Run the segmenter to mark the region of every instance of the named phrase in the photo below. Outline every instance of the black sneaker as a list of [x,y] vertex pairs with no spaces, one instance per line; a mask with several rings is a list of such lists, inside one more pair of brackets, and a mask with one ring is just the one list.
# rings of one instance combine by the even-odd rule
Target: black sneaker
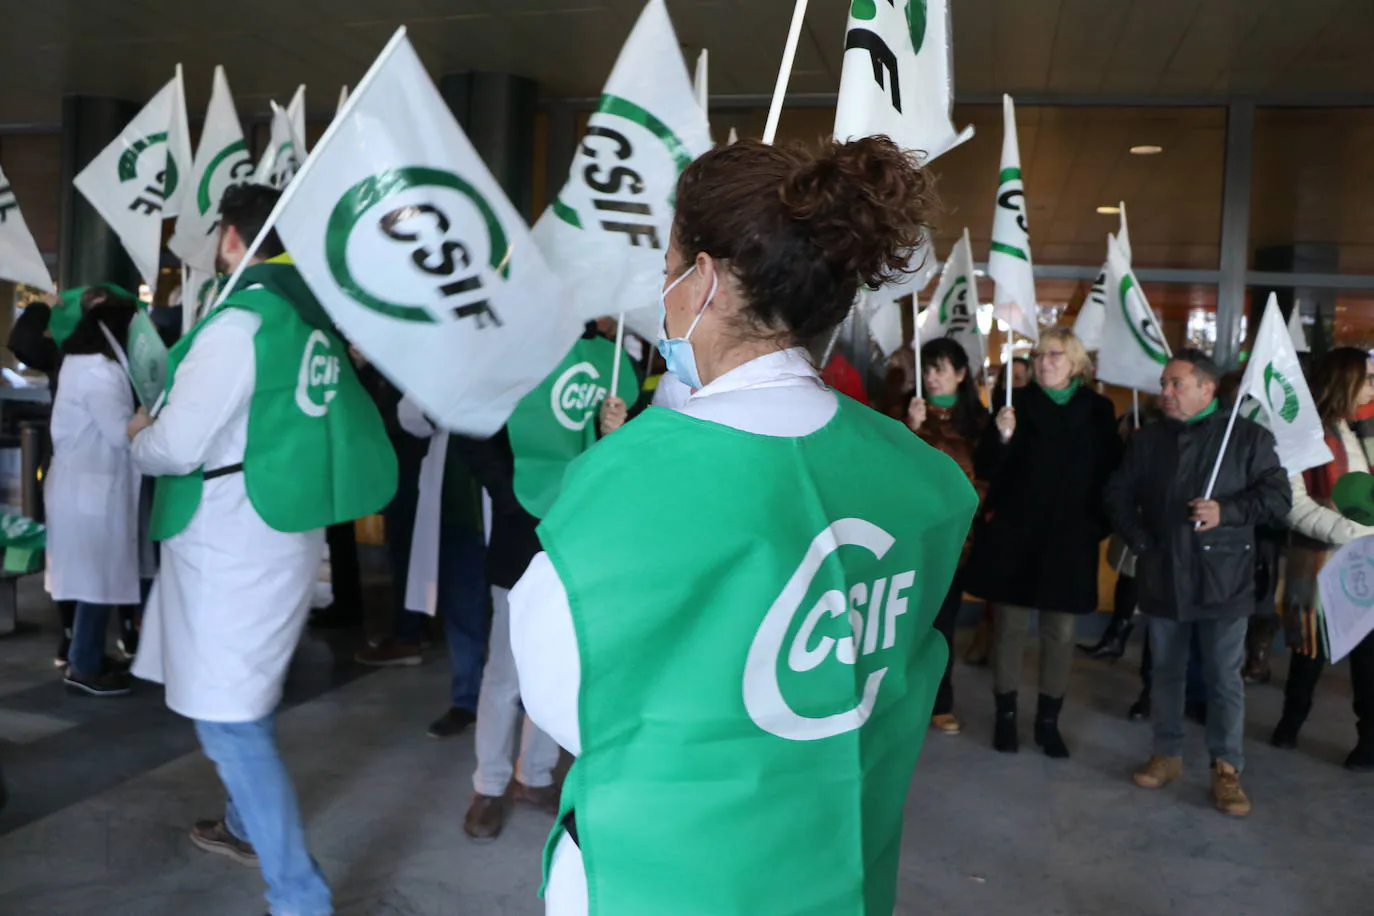
[[259,858],[253,846],[246,841],[239,838],[229,831],[223,820],[207,820],[196,823],[190,833],[190,838],[194,845],[205,851],[225,856],[245,866],[258,866]]
[[104,673],[95,677],[80,676],[69,667],[63,682],[69,687],[92,696],[107,697],[123,696],[132,692],[128,675],[120,672]]
[[430,725],[427,732],[429,737],[440,739],[453,737],[460,734],[476,721],[475,714],[465,709],[457,707],[451,707],[446,713]]

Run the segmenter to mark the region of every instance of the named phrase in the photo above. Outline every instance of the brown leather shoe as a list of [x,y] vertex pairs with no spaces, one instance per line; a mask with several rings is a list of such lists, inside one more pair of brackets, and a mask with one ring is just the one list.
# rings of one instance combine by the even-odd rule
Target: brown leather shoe
[[1182,777],[1182,758],[1155,755],[1151,757],[1144,767],[1134,773],[1132,778],[1137,786],[1149,789],[1157,789]]
[[205,851],[223,855],[245,866],[258,866],[259,859],[252,845],[231,833],[223,820],[204,820],[196,823],[190,833],[190,838],[194,845]]
[[1212,772],[1212,790],[1215,807],[1224,814],[1235,817],[1246,817],[1251,811],[1251,803],[1240,785],[1238,771],[1232,766],[1223,761],[1219,760],[1214,762]]
[[551,785],[543,787],[530,787],[516,781],[514,794],[516,801],[532,806],[552,816],[557,816],[560,807],[561,793],[557,785]]
[[362,664],[374,667],[416,666],[424,663],[421,647],[417,644],[403,644],[387,640],[375,646],[371,646],[356,653],[355,660]]
[[464,828],[467,835],[474,840],[487,841],[496,839],[503,830],[507,815],[507,809],[504,796],[488,796],[476,793],[465,817]]

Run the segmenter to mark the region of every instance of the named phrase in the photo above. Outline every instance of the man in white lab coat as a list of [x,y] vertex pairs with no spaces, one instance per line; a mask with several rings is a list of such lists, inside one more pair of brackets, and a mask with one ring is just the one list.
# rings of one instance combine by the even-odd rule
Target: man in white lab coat
[[[396,479],[396,458],[375,407],[357,380],[343,343],[272,232],[226,301],[192,329],[170,353],[166,404],[154,421],[141,411],[129,425],[133,460],[145,474],[159,477],[149,534],[163,543],[161,570],[147,607],[135,676],[165,684],[168,708],[193,720],[204,751],[214,761],[229,796],[224,818],[198,823],[190,836],[196,845],[246,864],[260,864],[273,916],[324,916],[333,912],[330,889],[307,847],[294,787],[277,750],[274,717],[289,664],[305,623],[324,546],[324,527],[378,511],[392,498]],[[260,186],[234,186],[225,193],[219,250],[223,270],[236,269],[275,204],[279,192]]]

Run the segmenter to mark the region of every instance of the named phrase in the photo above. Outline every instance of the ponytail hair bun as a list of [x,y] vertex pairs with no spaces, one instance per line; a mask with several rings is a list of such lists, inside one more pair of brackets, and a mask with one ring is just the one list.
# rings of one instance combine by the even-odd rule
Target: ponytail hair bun
[[674,235],[678,249],[688,261],[701,251],[723,261],[747,299],[747,313],[762,330],[806,342],[827,333],[846,318],[861,284],[877,288],[907,274],[912,257],[926,239],[928,222],[938,206],[932,177],[887,137],[872,137],[843,143],[827,139],[817,150],[796,142],[774,147],[750,140],[708,152],[685,169],[679,183]]

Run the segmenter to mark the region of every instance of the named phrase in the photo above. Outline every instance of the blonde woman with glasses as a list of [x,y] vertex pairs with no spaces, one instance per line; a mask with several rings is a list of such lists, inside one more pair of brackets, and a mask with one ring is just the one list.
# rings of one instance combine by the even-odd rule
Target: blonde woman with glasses
[[1058,725],[1072,658],[1077,616],[1097,610],[1099,543],[1109,532],[1102,501],[1103,485],[1120,461],[1122,449],[1111,401],[1091,389],[1091,364],[1081,342],[1066,328],[1045,330],[1031,359],[1035,383],[1013,391],[1013,406],[1002,408],[981,439],[975,457],[975,476],[988,482],[988,491],[968,566],[967,591],[995,605],[992,655],[996,709],[994,748],[1007,754],[1018,751],[1017,700],[1026,638],[1032,616],[1037,612],[1041,650],[1038,704],[1034,732],[1035,742],[1053,759],[1070,756]]

